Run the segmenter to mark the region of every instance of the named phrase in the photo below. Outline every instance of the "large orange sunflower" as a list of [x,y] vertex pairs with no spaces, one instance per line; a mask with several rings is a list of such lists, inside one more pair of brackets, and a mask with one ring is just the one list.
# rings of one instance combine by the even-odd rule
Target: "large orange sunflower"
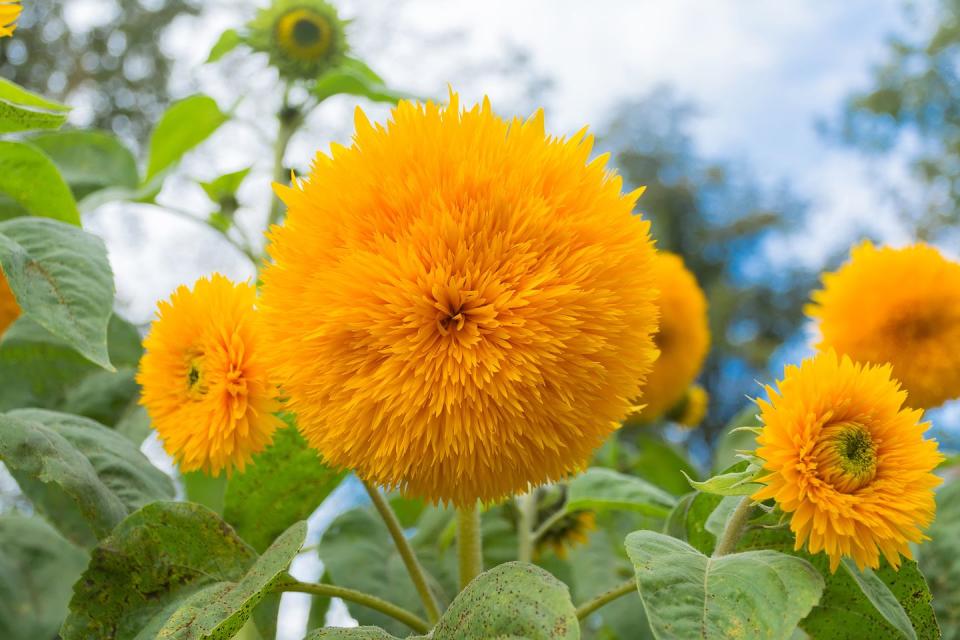
[[20,14],[22,9],[19,0],[11,1],[0,0],[0,38],[5,37],[12,36],[16,28],[16,21]]
[[813,303],[807,307],[807,313],[817,320],[822,337],[819,348],[832,348],[859,362],[892,365],[894,375],[908,392],[907,405],[920,408],[932,408],[960,395],[960,264],[947,260],[934,247],[919,244],[901,249],[876,248],[868,242],[853,249],[850,261],[837,271],[823,276],[824,289],[813,293]]
[[260,334],[254,307],[256,293],[253,285],[233,283],[221,274],[198,280],[192,290],[181,285],[168,302],[160,302],[158,314],[144,343],[145,351],[136,380],[143,386],[141,399],[168,452],[178,461],[181,471],[203,470],[214,475],[225,469],[229,472],[235,467],[242,471],[252,455],[265,448],[281,421],[274,414],[279,408],[276,386],[271,383],[265,361],[267,348]]
[[710,340],[706,298],[695,277],[686,267],[679,256],[666,252],[659,252],[654,263],[654,271],[659,294],[657,299],[660,312],[660,324],[655,339],[661,352],[643,388],[643,402],[645,406],[636,418],[643,422],[653,421],[680,403],[684,398],[691,384],[699,373],[708,352]]
[[262,307],[278,375],[305,436],[331,463],[354,469],[362,478],[432,500],[467,505],[527,490],[529,486],[563,478],[579,469],[628,411],[655,357],[656,305],[648,222],[632,212],[638,193],[622,195],[621,180],[605,167],[605,157],[589,161],[592,140],[582,131],[568,140],[545,135],[542,110],[527,121],[506,121],[493,114],[488,101],[464,111],[453,93],[448,107],[401,102],[386,126],[372,125],[358,109],[353,146],[333,146],[331,156],[318,155],[308,180],[278,191],[289,208],[285,225],[271,230],[269,251],[273,261],[263,272]]
[[782,510],[791,514],[790,527],[796,535],[796,549],[806,545],[810,553],[827,552],[834,571],[844,555],[853,558],[858,566],[878,568],[880,553],[897,569],[901,555],[911,558],[909,543],[926,539],[922,532],[932,521],[935,509],[933,489],[942,481],[932,472],[941,460],[936,441],[923,439],[929,423],[921,422],[922,411],[902,407],[907,395],[892,378],[890,366],[857,365],[845,356],[840,358],[831,350],[804,361],[799,367],[789,365],[777,389],[767,387],[768,401],[759,401],[762,425],[757,454],[768,473],[758,481],[768,485],[752,496],[757,500],[774,499]]

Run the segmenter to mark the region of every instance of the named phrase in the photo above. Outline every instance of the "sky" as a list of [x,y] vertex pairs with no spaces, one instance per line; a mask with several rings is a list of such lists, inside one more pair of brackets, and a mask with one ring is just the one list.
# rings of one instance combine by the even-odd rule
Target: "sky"
[[[805,227],[766,248],[774,266],[798,262],[817,267],[834,250],[868,232],[896,245],[909,241],[911,234],[897,223],[878,183],[902,179],[902,168],[895,163],[880,166],[825,138],[815,127],[818,120],[835,120],[848,93],[868,85],[871,68],[884,58],[886,36],[905,27],[900,0],[608,0],[589,3],[571,0],[406,1],[358,0],[342,2],[342,14],[355,19],[350,31],[356,49],[391,85],[425,96],[444,97],[449,83],[467,103],[489,94],[495,108],[508,113],[543,105],[551,132],[568,134],[587,124],[602,127],[615,104],[665,83],[698,107],[693,133],[697,148],[704,156],[743,162],[767,186],[785,183],[810,204],[811,218]],[[164,49],[178,60],[174,88],[184,96],[202,87],[225,107],[239,98],[238,86],[250,89],[237,111],[244,122],[226,126],[184,163],[184,172],[167,183],[160,202],[200,214],[211,209],[187,174],[207,178],[254,163],[253,177],[241,192],[241,222],[252,232],[262,226],[269,197],[269,154],[255,130],[269,134],[276,99],[272,77],[263,64],[230,58],[215,67],[201,65],[222,29],[239,26],[250,17],[247,2],[211,0],[201,16],[180,19],[163,37]],[[87,216],[88,227],[106,238],[117,279],[119,305],[134,322],[149,322],[157,299],[166,298],[174,288],[216,269],[239,280],[254,276],[253,267],[213,232],[151,206],[109,205]],[[292,145],[287,161],[301,167],[331,140],[347,141],[355,99],[335,98],[310,120],[309,127]],[[517,79],[488,68],[509,65],[509,54],[519,48],[529,53],[527,68],[552,82],[551,90],[531,98]],[[299,639],[303,634],[305,597],[287,594],[281,638]],[[78,0],[73,17],[78,24],[96,24],[98,0]],[[311,536],[355,495],[349,489],[312,522]],[[307,577],[319,567],[302,560],[294,569]],[[387,110],[374,106],[371,116],[383,120]],[[73,116],[82,124],[83,109]]]

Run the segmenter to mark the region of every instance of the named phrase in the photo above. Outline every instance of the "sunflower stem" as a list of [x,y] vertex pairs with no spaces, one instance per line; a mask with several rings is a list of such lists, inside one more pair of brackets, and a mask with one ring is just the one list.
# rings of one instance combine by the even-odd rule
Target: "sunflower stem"
[[626,594],[637,591],[636,582],[635,578],[632,578],[619,585],[601,594],[579,606],[576,610],[577,619],[581,620],[584,619],[601,607]]
[[[278,115],[278,131],[274,146],[274,159],[273,182],[287,186],[289,179],[284,164],[284,160],[289,143],[305,119],[305,114],[291,105],[289,99],[289,85],[284,96],[283,105]],[[283,204],[275,193],[271,199],[271,206],[268,221],[268,231],[271,226],[279,223],[283,213]]]
[[401,525],[395,513],[377,487],[362,481],[376,509],[385,523],[415,587],[422,601],[424,608],[431,623],[436,623],[440,616],[440,611],[438,603],[428,584],[426,573],[404,533]]
[[367,593],[333,585],[293,581],[278,585],[277,590],[283,592],[293,592],[306,593],[329,597],[336,597],[365,606],[391,617],[405,624],[418,633],[427,633],[431,627],[430,623],[411,612],[398,606]]
[[712,557],[717,557],[731,553],[735,550],[738,543],[746,527],[753,508],[753,504],[752,499],[748,496],[744,496],[731,514],[722,534],[718,540]]
[[518,517],[518,561],[531,563],[535,539],[533,528],[535,523],[537,506],[536,491],[532,490],[525,494],[517,497]]
[[459,566],[459,585],[461,591],[477,576],[483,571],[481,523],[479,505],[475,504],[471,507],[457,508],[457,535]]

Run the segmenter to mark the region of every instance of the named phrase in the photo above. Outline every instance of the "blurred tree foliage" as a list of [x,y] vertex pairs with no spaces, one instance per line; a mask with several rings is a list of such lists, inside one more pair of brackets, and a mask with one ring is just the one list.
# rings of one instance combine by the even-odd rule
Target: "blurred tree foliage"
[[946,225],[960,223],[960,0],[939,0],[928,4],[917,5],[907,12],[911,35],[898,35],[890,39],[886,60],[874,70],[871,88],[850,97],[845,107],[840,133],[843,140],[869,153],[905,155],[910,158],[910,165],[922,186],[920,204],[894,192],[891,196],[900,204],[905,221],[914,228],[921,239],[928,239]]
[[172,63],[162,50],[160,37],[165,27],[180,14],[198,12],[202,0],[111,0],[92,2],[85,0],[32,0],[25,3],[16,38],[5,42],[0,47],[0,75],[49,97],[72,104],[81,104],[92,111],[89,126],[113,131],[130,142],[142,141],[170,100],[167,89]]
[[802,308],[817,277],[808,270],[771,269],[761,244],[771,234],[784,232],[787,225],[796,229],[806,207],[785,189],[768,190],[761,187],[746,170],[734,163],[706,160],[698,155],[689,131],[694,110],[675,96],[669,88],[659,88],[644,97],[620,104],[599,143],[610,154],[629,187],[648,186],[638,206],[651,221],[658,247],[681,254],[707,294],[712,337],[711,351],[700,380],[710,394],[711,408],[708,419],[695,434],[711,446],[729,419],[761,392],[756,380],[769,381],[768,364],[776,349],[796,336],[803,321]]

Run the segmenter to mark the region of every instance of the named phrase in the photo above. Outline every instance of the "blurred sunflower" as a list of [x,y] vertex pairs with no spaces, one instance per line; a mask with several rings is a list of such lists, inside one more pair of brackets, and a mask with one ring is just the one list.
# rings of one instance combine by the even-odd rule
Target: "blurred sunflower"
[[807,314],[817,320],[822,338],[818,346],[822,349],[831,348],[859,362],[881,364],[890,362],[894,375],[908,392],[907,405],[920,408],[935,407],[952,398],[960,397],[960,264],[947,260],[934,247],[919,244],[901,249],[877,248],[867,242],[853,249],[850,261],[837,271],[823,275],[823,289],[812,293],[813,303],[806,308]]
[[589,533],[596,529],[596,521],[594,512],[584,510],[567,514],[552,524],[546,531],[541,534],[536,543],[534,554],[536,559],[542,557],[548,550],[552,550],[557,557],[563,559],[567,557],[569,549],[579,544],[585,544],[588,540]]
[[851,557],[859,567],[878,567],[881,553],[894,568],[900,567],[900,555],[911,558],[909,543],[927,539],[921,531],[931,523],[935,513],[934,488],[942,481],[932,472],[942,459],[935,440],[923,439],[929,423],[921,422],[922,410],[902,408],[907,395],[891,377],[891,367],[856,364],[830,350],[787,369],[777,388],[767,387],[769,401],[758,400],[763,427],[757,440],[759,457],[767,474],[757,481],[768,485],[752,496],[756,501],[772,498],[783,511],[791,514],[790,527],[796,535],[796,549],[806,546],[810,553],[827,552],[833,572],[843,556]]
[[16,28],[16,21],[22,10],[19,0],[9,2],[0,1],[0,38],[5,37],[12,36]]
[[144,342],[145,351],[136,380],[143,386],[141,399],[166,449],[184,472],[200,469],[215,476],[225,469],[229,473],[235,467],[242,471],[252,455],[265,448],[281,421],[273,413],[279,410],[276,388],[269,380],[265,359],[265,350],[254,309],[256,291],[252,285],[233,283],[222,275],[216,275],[198,280],[192,290],[182,285],[172,295],[170,301],[159,303],[158,316]]
[[687,269],[679,256],[668,252],[658,252],[654,265],[654,272],[659,293],[660,324],[655,340],[661,352],[644,386],[642,402],[646,404],[639,413],[631,417],[630,422],[652,422],[683,401],[688,390],[701,369],[709,348],[710,338],[706,299],[693,274]]
[[631,212],[639,193],[621,194],[621,179],[606,169],[604,157],[589,161],[592,141],[583,130],[569,140],[546,136],[542,110],[525,122],[503,120],[493,113],[488,101],[464,111],[452,92],[449,107],[400,102],[387,126],[372,125],[359,109],[353,146],[333,145],[331,158],[319,153],[308,180],[277,191],[289,208],[285,224],[270,231],[272,261],[263,272],[262,308],[278,376],[305,437],[334,464],[354,469],[363,479],[435,501],[450,501],[459,506],[494,500],[567,475],[581,468],[629,410],[655,357],[656,308],[649,223]]
[[701,385],[692,385],[688,389],[680,403],[674,406],[668,415],[669,419],[684,427],[693,428],[699,426],[706,416],[709,403],[709,394]]
[[0,336],[2,336],[14,321],[19,317],[21,310],[19,305],[16,300],[7,280],[2,271],[0,271]]
[[261,10],[249,26],[248,44],[255,50],[267,53],[272,64],[287,78],[316,79],[324,72],[342,61],[347,49],[344,26],[333,6],[322,0],[276,0],[272,5]]

